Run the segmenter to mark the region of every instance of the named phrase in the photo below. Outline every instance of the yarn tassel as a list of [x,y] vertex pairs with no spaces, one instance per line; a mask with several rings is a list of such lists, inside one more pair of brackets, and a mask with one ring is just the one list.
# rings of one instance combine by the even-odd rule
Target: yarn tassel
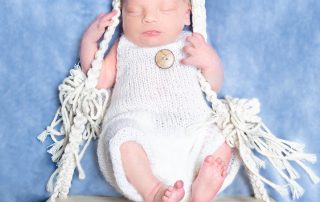
[[293,180],[289,182],[289,186],[291,191],[293,200],[298,199],[304,194],[304,189],[295,181]]
[[48,192],[53,193],[54,187],[54,180],[57,175],[59,172],[59,171],[57,168],[52,174],[49,179],[47,184],[46,189]]
[[[80,179],[85,179],[85,173],[80,162],[86,149],[89,145],[92,138],[96,138],[100,132],[100,124],[107,106],[107,102],[110,94],[110,90],[86,89],[84,84],[85,76],[78,64],[75,68],[70,71],[70,76],[65,79],[59,87],[60,91],[59,98],[60,98],[61,106],[57,111],[53,120],[49,126],[38,137],[39,140],[43,142],[49,134],[54,142],[54,143],[48,146],[48,151],[52,156],[52,161],[57,163],[57,168],[48,181],[47,188],[52,194],[49,201],[55,201],[55,197],[63,198],[68,194],[75,168],[78,169]],[[85,145],[80,153],[80,147],[85,141]],[[62,124],[61,128],[57,129],[61,122]],[[57,139],[58,136],[63,136],[63,138]]]
[[76,166],[78,170],[79,175],[79,179],[83,180],[84,178],[85,180],[85,173],[80,163],[80,160],[78,155],[76,154],[74,154],[75,159],[76,163]]
[[51,154],[52,156],[51,158],[53,162],[57,162],[59,160],[62,155],[64,151],[64,148],[66,144],[66,139],[63,139],[59,141],[53,144],[53,145],[47,152]]
[[[317,157],[313,154],[303,153],[304,145],[275,137],[263,123],[261,118],[257,115],[260,111],[260,102],[256,99],[240,99],[227,96],[222,100],[218,100],[214,91],[212,91],[210,86],[201,73],[199,72],[198,76],[202,91],[205,92],[207,98],[212,104],[212,116],[216,125],[219,127],[224,135],[229,146],[233,148],[238,148],[240,156],[251,179],[253,188],[257,197],[266,201],[271,201],[266,195],[266,191],[262,183],[266,184],[278,191],[282,195],[287,193],[286,189],[289,185],[293,198],[298,198],[302,195],[304,191],[300,185],[295,180],[300,176],[288,161],[294,161],[305,170],[314,183],[319,183],[319,178],[309,168],[302,164],[301,160],[305,160],[315,164]],[[282,178],[286,180],[288,184],[282,185],[278,185],[263,177],[259,174],[259,170],[265,166],[264,161],[256,156],[253,151],[257,152],[268,159]],[[287,173],[286,175],[283,171]]]
[[[59,117],[60,112],[60,108],[59,108],[56,113],[53,120],[49,126],[41,133],[36,138],[42,142],[44,142],[48,135],[51,135],[51,137],[63,135],[63,133],[62,133],[57,130],[54,129],[61,123],[62,119],[60,118]],[[54,137],[53,140],[55,140]]]
[[[56,118],[61,115],[62,120],[62,126],[59,132],[64,135],[64,139],[59,141],[55,139],[56,131],[51,130],[57,126],[52,123],[46,130],[37,137],[42,143],[50,133],[55,142],[49,152],[53,154],[52,158],[57,161],[58,167],[49,180],[47,187],[53,194],[47,201],[54,202],[57,197],[62,198],[66,198],[70,188],[73,175],[74,169],[78,168],[80,179],[85,179],[85,174],[80,162],[82,157],[92,138],[97,138],[100,133],[100,125],[102,122],[103,116],[107,107],[110,93],[110,89],[97,90],[96,88],[105,51],[108,49],[108,45],[116,28],[119,23],[119,18],[121,11],[120,7],[121,1],[117,0],[113,2],[113,8],[119,12],[113,17],[113,24],[109,26],[100,45],[99,49],[96,53],[92,66],[87,73],[88,77],[83,73],[79,64],[70,70],[70,74],[59,87],[59,97],[61,105],[57,112],[53,121],[56,123],[61,121]],[[86,140],[86,144],[79,155],[80,147]]]
[[300,167],[304,169],[304,170],[308,175],[310,179],[314,184],[318,184],[320,182],[320,178],[308,167],[299,160],[296,161],[296,162]]
[[[54,185],[53,193],[57,193],[60,196],[64,197],[69,191],[70,186],[74,171],[75,168],[80,164],[76,154],[79,152],[79,147],[82,141],[82,132],[87,121],[79,111],[78,111],[77,115],[74,119],[74,124],[71,129],[71,132],[69,136],[69,141],[59,162],[58,161],[57,176]],[[84,175],[81,171],[83,171],[80,165],[79,168],[79,174],[81,173],[81,177],[85,176]]]
[[246,171],[249,177],[250,182],[256,186],[253,186],[253,190],[255,198],[261,199],[266,202],[271,202],[271,200],[267,193],[264,185],[262,181],[258,178],[251,172],[246,167]]
[[[299,176],[296,170],[290,165],[289,161],[293,161],[303,168],[315,184],[319,182],[319,177],[315,175],[312,171],[301,162],[301,160],[305,160],[315,164],[317,157],[313,154],[303,153],[304,145],[280,139],[274,136],[266,126],[262,123],[261,119],[255,113],[259,113],[257,100],[251,100],[253,101],[234,99],[227,96],[225,107],[227,107],[230,114],[229,120],[231,121],[228,123],[234,127],[228,126],[237,132],[224,131],[227,138],[234,138],[226,142],[237,142],[237,145],[229,145],[238,147],[242,159],[245,165],[252,174],[265,183],[272,187],[281,194],[285,194],[284,187],[289,186],[294,200],[302,196],[304,192],[303,188],[295,181]],[[256,159],[260,159],[254,156],[253,149],[268,159],[281,177],[287,181],[288,185],[276,185],[263,177],[257,172],[262,166],[263,164]],[[233,137],[229,135],[233,133]],[[283,171],[286,171],[286,175]]]

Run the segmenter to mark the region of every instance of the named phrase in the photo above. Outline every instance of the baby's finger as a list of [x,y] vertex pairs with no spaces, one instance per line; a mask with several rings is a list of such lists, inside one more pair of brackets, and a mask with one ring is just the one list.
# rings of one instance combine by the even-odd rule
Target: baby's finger
[[187,57],[183,59],[180,60],[180,63],[184,65],[196,65],[196,61],[195,57],[190,56],[188,57]]
[[101,13],[95,18],[98,19],[102,18],[105,14],[106,13]]
[[182,50],[184,50],[182,51],[188,55],[193,55],[195,52],[196,51],[194,47],[190,45],[186,45],[188,46],[184,46]]
[[206,41],[202,34],[195,32],[193,32],[193,36],[195,37],[200,41],[205,42]]
[[105,14],[101,17],[101,20],[111,20],[113,16],[114,17],[117,13],[116,9],[115,11],[114,9],[112,12]]
[[188,36],[186,39],[186,41],[191,43],[193,46],[193,47],[197,48],[197,47],[199,43],[199,39],[193,36]]
[[104,29],[112,24],[112,21],[110,20],[108,21],[102,21],[98,22],[97,27],[99,30],[104,30]]
[[98,21],[98,28],[100,29],[104,29],[112,24],[113,22],[112,18],[107,17],[108,13],[107,15],[105,15],[101,17],[100,18]]
[[99,26],[101,27],[105,27],[104,28],[112,24],[113,20],[112,22],[112,19],[103,19],[105,20],[100,20],[99,22]]

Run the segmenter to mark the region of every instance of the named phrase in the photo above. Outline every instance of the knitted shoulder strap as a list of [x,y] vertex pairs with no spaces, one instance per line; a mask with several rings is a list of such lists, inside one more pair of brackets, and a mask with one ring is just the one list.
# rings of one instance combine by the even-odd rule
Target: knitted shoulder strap
[[[202,90],[206,95],[207,99],[212,103],[212,115],[214,118],[213,124],[216,124],[221,130],[226,139],[227,143],[232,147],[237,148],[248,173],[256,197],[268,202],[270,199],[264,187],[264,182],[283,194],[286,193],[286,187],[289,186],[293,194],[293,198],[299,198],[303,193],[303,189],[295,181],[299,176],[288,161],[294,161],[299,165],[307,172],[314,183],[319,183],[319,178],[301,161],[306,160],[312,163],[316,162],[316,156],[312,154],[307,154],[303,153],[303,145],[288,141],[279,139],[274,136],[262,122],[260,117],[256,116],[259,112],[259,103],[257,99],[241,99],[229,97],[219,100],[216,93],[212,90],[209,84],[199,70],[198,75],[199,82]],[[82,72],[81,68],[78,63],[70,72],[70,76],[66,78],[59,87],[59,95],[61,106],[57,111],[51,124],[37,138],[43,142],[49,134],[54,142],[48,151],[52,156],[52,160],[57,163],[57,168],[51,176],[47,186],[47,190],[52,193],[49,201],[54,201],[57,197],[62,198],[66,198],[70,188],[75,168],[78,169],[80,179],[85,179],[85,174],[80,164],[82,158],[85,151],[92,139],[96,139],[100,133],[100,129],[103,116],[107,106],[110,94],[110,89],[104,90],[98,90],[94,87],[97,85],[104,54],[108,48],[109,43],[119,22],[119,17],[121,13],[121,0],[113,0],[113,8],[118,12],[112,19],[114,23],[108,27],[100,44],[99,49],[96,53],[87,76]],[[193,31],[202,34],[207,40],[206,27],[206,23],[205,0],[191,0],[192,6],[192,11]],[[259,169],[264,167],[265,162],[254,154],[254,150],[266,157],[279,173],[288,183],[287,185],[277,185],[263,177],[259,173]]]

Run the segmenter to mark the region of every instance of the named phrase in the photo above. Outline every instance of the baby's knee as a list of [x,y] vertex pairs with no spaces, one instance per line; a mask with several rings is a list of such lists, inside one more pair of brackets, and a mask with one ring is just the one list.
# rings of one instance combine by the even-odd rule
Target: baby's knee
[[147,155],[146,154],[143,148],[138,142],[134,141],[129,141],[122,143],[120,147],[120,152],[122,157],[123,159],[123,157],[127,159],[128,158],[132,158],[143,155]]
[[120,147],[121,154],[122,153],[132,152],[134,150],[139,149],[137,148],[142,147],[135,141],[129,141],[122,143]]

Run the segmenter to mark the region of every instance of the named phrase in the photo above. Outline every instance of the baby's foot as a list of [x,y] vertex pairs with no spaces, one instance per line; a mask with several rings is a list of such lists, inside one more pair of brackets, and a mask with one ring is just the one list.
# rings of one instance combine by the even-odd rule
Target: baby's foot
[[205,159],[203,163],[195,180],[192,185],[192,192],[191,201],[194,202],[208,202],[212,201],[217,193],[220,189],[227,174],[226,169],[227,171],[227,167],[224,161],[223,162],[220,158],[214,159],[213,156],[209,155]]
[[185,194],[185,191],[183,187],[183,181],[179,180],[178,182],[177,180],[173,187],[172,185],[168,187],[164,186],[160,187],[155,196],[154,197],[154,202],[177,202],[181,201]]

